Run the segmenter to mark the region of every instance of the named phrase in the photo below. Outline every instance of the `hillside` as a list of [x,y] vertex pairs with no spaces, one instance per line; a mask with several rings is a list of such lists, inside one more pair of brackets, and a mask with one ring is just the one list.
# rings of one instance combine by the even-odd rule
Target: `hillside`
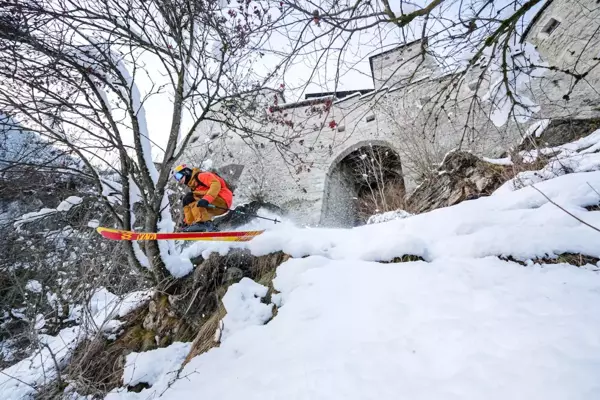
[[[600,394],[598,376],[600,361],[600,276],[600,130],[570,143],[520,154],[540,170],[523,171],[488,195],[420,214],[396,213],[397,219],[349,229],[302,228],[288,221],[278,225],[255,221],[241,228],[268,230],[248,243],[197,242],[187,248],[183,255],[200,260],[188,280],[204,288],[199,301],[193,293],[167,299],[147,290],[117,296],[106,289],[96,292],[89,304],[94,327],[87,322],[62,330],[58,336],[42,338],[50,347],[4,370],[0,380],[2,399],[28,398],[55,379],[62,379],[65,399],[104,397],[97,392],[87,395],[74,372],[85,367],[84,343],[104,343],[96,356],[99,363],[114,362],[106,399],[190,398],[229,399],[295,398],[300,399],[399,399],[482,399],[597,399]],[[181,302],[189,315],[182,321],[175,321],[168,310]],[[514,163],[508,159],[486,161],[491,170]],[[139,330],[144,335],[143,344],[127,345]],[[546,153],[553,157],[532,163]],[[440,183],[447,173],[441,165]],[[212,295],[223,300],[215,304]]]

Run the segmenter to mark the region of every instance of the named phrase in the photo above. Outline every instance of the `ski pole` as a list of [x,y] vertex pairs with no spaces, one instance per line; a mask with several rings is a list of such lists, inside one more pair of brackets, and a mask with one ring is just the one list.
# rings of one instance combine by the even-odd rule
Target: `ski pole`
[[219,207],[209,203],[208,208],[215,208],[227,211],[230,211],[250,216],[267,220],[271,221],[275,223],[280,223],[282,222],[276,219],[272,219],[264,217],[254,214],[246,213],[242,211],[230,209],[228,208]]

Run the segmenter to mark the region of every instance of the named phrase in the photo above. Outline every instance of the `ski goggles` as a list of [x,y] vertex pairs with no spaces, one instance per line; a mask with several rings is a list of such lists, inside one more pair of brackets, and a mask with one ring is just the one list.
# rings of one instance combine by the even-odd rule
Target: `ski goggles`
[[185,175],[181,172],[177,172],[172,176],[178,181],[180,181]]

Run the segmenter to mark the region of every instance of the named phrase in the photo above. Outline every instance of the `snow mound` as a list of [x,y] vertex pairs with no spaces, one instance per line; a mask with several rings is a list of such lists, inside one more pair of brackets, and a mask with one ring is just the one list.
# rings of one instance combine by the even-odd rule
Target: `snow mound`
[[373,215],[367,220],[367,225],[380,223],[394,220],[406,218],[412,216],[413,214],[407,212],[399,209],[400,210],[390,211]]
[[[476,259],[440,259],[430,263],[418,262],[391,264],[309,257],[289,260],[279,267],[274,285],[282,293],[283,303],[274,319],[267,324],[238,332],[216,348],[191,360],[183,369],[178,380],[155,390],[155,395],[126,393],[111,395],[109,399],[153,398],[170,399],[196,398],[201,391],[203,398],[224,400],[277,398],[312,399],[496,399],[597,399],[600,392],[597,376],[600,363],[600,311],[594,305],[600,301],[600,274],[564,265],[526,267],[494,258]],[[160,364],[161,360],[153,359],[150,365]]]
[[[532,163],[537,160],[540,156],[550,156],[550,160],[546,166],[540,170],[536,171],[525,171],[520,173],[514,178],[508,181],[495,191],[494,194],[512,191],[522,187],[531,185],[566,174],[577,172],[584,172],[600,170],[600,129],[587,136],[564,145],[536,150],[521,151],[519,155],[525,163]],[[486,159],[486,161],[498,164],[504,161],[504,165],[512,165],[512,162],[505,163],[506,159],[492,160]],[[544,120],[539,122],[542,123],[548,120]]]
[[262,325],[272,317],[272,304],[268,305],[261,302],[261,299],[267,295],[268,288],[255,282],[248,278],[243,278],[240,282],[232,285],[224,296],[222,300],[224,306],[227,311],[227,315],[222,320],[222,327],[220,337],[221,341],[226,340],[229,336],[250,326]]
[[76,346],[85,336],[81,334],[79,327],[64,328],[56,337],[45,335],[40,335],[40,349],[36,351],[33,355],[0,372],[0,398],[8,400],[29,399],[37,392],[36,388],[49,383],[56,379],[57,375],[56,367],[62,368],[66,366],[71,357],[72,351]]
[[93,323],[93,328],[99,327],[102,330],[109,330],[116,325],[112,322],[114,318],[126,316],[130,312],[136,309],[151,298],[153,294],[153,290],[148,290],[132,292],[124,296],[119,296],[115,295],[102,286],[94,292],[89,302]]
[[80,204],[83,202],[83,198],[76,196],[70,196],[59,204],[56,210],[59,211],[65,212],[70,210],[73,206]]
[[[489,256],[511,256],[519,260],[549,257],[564,253],[581,253],[600,258],[600,233],[580,223],[550,202],[532,187],[526,187],[519,190],[504,192],[398,220],[363,226],[352,229],[302,229],[291,226],[273,226],[250,242],[236,244],[203,242],[192,245],[188,251],[208,257],[211,252],[226,254],[231,248],[246,248],[258,256],[278,251],[282,251],[294,257],[320,255],[333,259],[377,261],[389,261],[405,255],[421,256],[426,262],[446,257],[462,257],[481,258]],[[600,170],[566,175],[539,183],[535,186],[553,201],[593,226],[600,226],[600,213],[587,211],[584,207],[600,204]]]
[[160,377],[166,374],[174,373],[178,370],[191,348],[191,343],[176,342],[165,348],[161,348],[141,353],[134,352],[129,354],[126,359],[123,377],[123,382],[129,386],[134,386],[142,382],[147,383],[152,387]]

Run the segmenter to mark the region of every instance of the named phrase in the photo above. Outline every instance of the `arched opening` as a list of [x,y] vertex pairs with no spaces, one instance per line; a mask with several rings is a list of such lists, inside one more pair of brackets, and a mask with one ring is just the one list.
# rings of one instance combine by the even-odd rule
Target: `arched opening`
[[350,227],[364,224],[370,215],[382,212],[395,210],[402,207],[405,193],[405,188],[400,157],[391,147],[384,143],[369,143],[357,145],[341,154],[333,164],[327,176],[321,218],[321,225],[335,227]]

